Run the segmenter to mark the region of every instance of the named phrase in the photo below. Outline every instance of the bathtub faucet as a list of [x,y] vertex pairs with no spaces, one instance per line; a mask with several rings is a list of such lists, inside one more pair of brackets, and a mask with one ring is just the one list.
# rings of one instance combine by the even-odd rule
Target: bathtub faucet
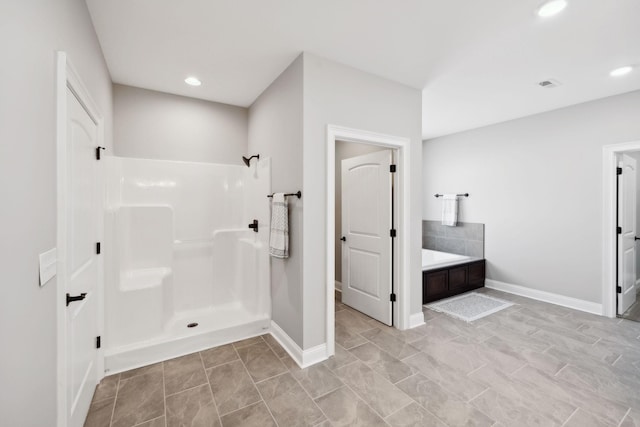
[[253,222],[248,225],[249,228],[252,229],[253,229],[253,231],[257,233],[258,231],[258,220],[254,219]]

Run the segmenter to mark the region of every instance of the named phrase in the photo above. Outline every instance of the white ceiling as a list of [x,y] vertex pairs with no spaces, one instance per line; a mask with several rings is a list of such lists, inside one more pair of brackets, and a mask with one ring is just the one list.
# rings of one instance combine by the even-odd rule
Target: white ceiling
[[[423,137],[429,138],[465,130],[625,92],[640,89],[640,0],[570,0],[567,9],[557,16],[545,19],[534,14],[540,0],[321,0],[86,0],[113,80],[118,83],[247,107],[301,52],[306,51],[423,90]],[[610,78],[607,73],[612,69],[629,63],[638,65],[634,72],[622,78]],[[563,85],[550,89],[539,88],[536,83],[549,78],[559,80]],[[188,87],[183,81],[188,74],[198,76],[204,83],[199,87]]]

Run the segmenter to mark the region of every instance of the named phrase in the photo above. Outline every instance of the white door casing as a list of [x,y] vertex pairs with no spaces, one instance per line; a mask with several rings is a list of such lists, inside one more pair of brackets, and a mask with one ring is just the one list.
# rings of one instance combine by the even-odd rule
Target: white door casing
[[390,233],[392,226],[392,195],[393,175],[390,171],[392,156],[392,150],[383,150],[377,152],[342,160],[342,234],[343,238],[342,263],[342,302],[385,324],[392,325],[392,304],[390,300],[392,276],[392,240]]
[[636,182],[637,170],[636,159],[624,153],[619,166],[622,170],[622,174],[619,178],[618,203],[618,226],[622,229],[618,236],[618,285],[622,289],[618,294],[618,314],[623,314],[636,300],[636,250],[635,246],[636,228]]

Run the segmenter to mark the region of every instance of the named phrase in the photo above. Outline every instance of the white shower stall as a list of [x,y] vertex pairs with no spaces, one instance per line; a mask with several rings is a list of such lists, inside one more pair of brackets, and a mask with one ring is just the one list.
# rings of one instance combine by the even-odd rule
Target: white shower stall
[[[271,315],[268,243],[271,169],[270,158],[252,162],[251,167],[216,164],[112,157],[107,157],[105,167],[106,191],[105,238],[105,305],[105,369],[107,373],[114,373],[264,333],[269,328]],[[247,226],[255,220],[259,221],[257,232]]]

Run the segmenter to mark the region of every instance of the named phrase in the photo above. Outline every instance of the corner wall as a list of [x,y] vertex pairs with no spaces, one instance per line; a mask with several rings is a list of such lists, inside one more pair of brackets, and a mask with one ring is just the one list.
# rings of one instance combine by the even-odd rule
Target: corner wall
[[4,1],[0,3],[0,37],[2,41],[3,65],[0,69],[0,166],[1,221],[0,256],[2,260],[2,286],[5,297],[0,299],[0,383],[4,389],[0,403],[0,424],[10,426],[53,426],[56,422],[57,407],[56,394],[56,304],[64,304],[56,299],[56,278],[40,289],[38,274],[38,254],[56,246],[56,50],[65,51],[103,115],[107,153],[112,154],[112,95],[111,80],[84,0],[33,0],[28,1]]
[[421,91],[304,52],[304,186],[305,208],[303,225],[304,237],[303,281],[304,285],[303,303],[304,307],[304,350],[324,343],[326,334],[325,300],[326,296],[326,222],[327,124],[410,138],[411,142],[411,231],[412,235],[410,259],[411,306],[410,313],[421,313],[421,274],[420,270],[421,226],[421,150]]
[[[290,258],[286,260],[271,258],[271,278],[272,318],[295,342],[301,349],[303,344],[303,276],[302,272],[303,252],[303,237],[302,233],[303,215],[303,207],[308,195],[303,187],[303,160],[302,156],[303,142],[303,58],[301,54],[257,99],[249,109],[248,151],[252,154],[260,154],[261,158],[272,157],[272,191],[277,192],[295,192],[302,189],[302,198],[289,197],[289,216]],[[270,203],[268,199],[265,194],[264,203]]]
[[640,139],[640,90],[482,128],[426,141],[423,148],[424,192],[423,219],[438,220],[440,205],[432,198],[434,193],[470,192],[470,197],[465,200],[460,221],[485,223],[485,256],[487,260],[487,278],[596,303],[601,303],[602,257],[602,146]]

